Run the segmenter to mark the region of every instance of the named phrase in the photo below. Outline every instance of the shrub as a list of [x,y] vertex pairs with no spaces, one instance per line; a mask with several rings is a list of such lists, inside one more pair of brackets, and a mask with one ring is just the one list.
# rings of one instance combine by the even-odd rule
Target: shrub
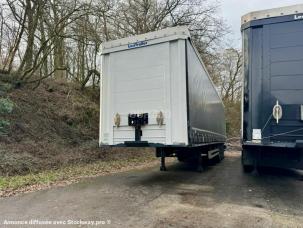
[[1,80],[0,83],[0,95],[3,95],[10,91],[12,88],[12,84],[8,83],[3,83]]
[[[11,113],[13,111],[14,105],[12,101],[10,99],[6,98],[0,98],[0,115],[3,116],[4,116]],[[0,135],[4,135],[7,134],[8,127],[10,126],[10,122],[6,120],[1,117],[0,120]]]
[[0,114],[10,114],[13,110],[14,105],[12,101],[10,99],[6,98],[0,98]]

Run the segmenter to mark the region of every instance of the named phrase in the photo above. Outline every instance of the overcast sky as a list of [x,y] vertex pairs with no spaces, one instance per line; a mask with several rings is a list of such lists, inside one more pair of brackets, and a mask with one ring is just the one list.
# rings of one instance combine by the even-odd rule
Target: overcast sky
[[232,31],[230,38],[233,41],[233,45],[240,47],[241,45],[241,36],[240,32],[241,20],[241,16],[252,11],[256,11],[260,10],[286,6],[290,5],[299,4],[303,4],[303,0],[218,0],[221,6],[220,10],[220,14],[222,15],[225,20],[226,24],[229,25]]

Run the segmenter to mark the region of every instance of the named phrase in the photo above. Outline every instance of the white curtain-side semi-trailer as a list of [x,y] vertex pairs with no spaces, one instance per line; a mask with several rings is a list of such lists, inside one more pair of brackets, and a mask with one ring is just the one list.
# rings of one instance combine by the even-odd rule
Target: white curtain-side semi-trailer
[[192,44],[189,31],[186,27],[175,27],[127,38],[107,42],[102,45],[102,73],[100,89],[100,137],[99,142],[100,146],[143,147],[156,147],[156,156],[161,157],[161,170],[165,170],[165,157],[175,156],[181,161],[190,161],[196,163],[199,170],[203,168],[202,164],[204,159],[210,159],[214,158],[221,160],[224,156],[224,145],[226,137],[224,106],[213,84],[197,51]]

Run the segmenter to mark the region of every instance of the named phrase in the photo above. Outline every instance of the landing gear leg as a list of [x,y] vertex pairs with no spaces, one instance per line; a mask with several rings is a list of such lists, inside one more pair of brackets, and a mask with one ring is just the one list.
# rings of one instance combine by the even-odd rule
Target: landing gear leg
[[163,148],[160,149],[161,158],[161,162],[160,171],[167,171],[165,163],[165,152]]

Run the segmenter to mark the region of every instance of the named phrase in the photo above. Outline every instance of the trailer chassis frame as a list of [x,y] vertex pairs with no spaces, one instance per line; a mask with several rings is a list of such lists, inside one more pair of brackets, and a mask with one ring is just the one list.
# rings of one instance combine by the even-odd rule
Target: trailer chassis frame
[[160,171],[167,171],[165,160],[166,157],[176,157],[181,161],[185,161],[194,162],[196,166],[198,172],[202,172],[204,170],[205,166],[205,162],[208,158],[208,152],[213,150],[216,154],[212,157],[218,156],[221,161],[224,157],[224,153],[225,147],[224,142],[217,142],[219,143],[214,143],[195,145],[190,146],[186,147],[156,147],[156,157],[160,158]]

